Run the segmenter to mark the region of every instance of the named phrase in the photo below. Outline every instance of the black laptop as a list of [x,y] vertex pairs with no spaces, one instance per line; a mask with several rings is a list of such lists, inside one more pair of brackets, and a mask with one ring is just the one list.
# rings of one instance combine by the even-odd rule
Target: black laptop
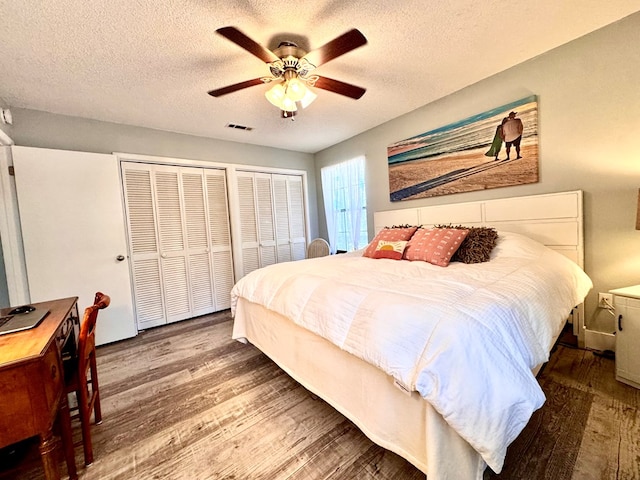
[[49,312],[49,310],[38,308],[28,305],[18,307],[5,309],[0,310],[0,335],[12,333],[33,328],[37,326],[45,317]]

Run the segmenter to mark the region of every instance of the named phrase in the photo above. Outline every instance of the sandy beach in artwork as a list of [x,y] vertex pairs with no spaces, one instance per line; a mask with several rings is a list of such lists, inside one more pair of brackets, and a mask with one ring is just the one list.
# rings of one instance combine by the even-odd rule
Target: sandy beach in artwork
[[[481,165],[489,167],[483,171],[441,185],[405,198],[403,200],[414,199],[501,187],[538,182],[538,147],[537,143],[522,146],[521,154],[522,158],[515,161],[515,149],[511,149],[511,161],[507,163],[496,162],[493,158],[484,156],[485,149],[449,154],[445,158],[429,160],[416,160],[396,165],[390,165],[389,173],[390,192],[394,192],[449,173],[475,167]],[[498,159],[502,160],[506,158],[506,152],[503,148]]]

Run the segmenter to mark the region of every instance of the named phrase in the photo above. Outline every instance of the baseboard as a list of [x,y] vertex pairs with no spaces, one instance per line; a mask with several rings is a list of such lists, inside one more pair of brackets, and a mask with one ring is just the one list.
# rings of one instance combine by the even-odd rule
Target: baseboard
[[614,334],[586,329],[585,332],[585,348],[600,351],[610,350],[611,351],[615,351],[615,334]]

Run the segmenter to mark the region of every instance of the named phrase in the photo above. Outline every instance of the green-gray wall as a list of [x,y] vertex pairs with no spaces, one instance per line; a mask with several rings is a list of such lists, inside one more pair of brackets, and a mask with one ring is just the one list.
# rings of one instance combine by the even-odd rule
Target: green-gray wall
[[[589,328],[610,332],[614,330],[612,317],[597,308],[597,292],[640,283],[640,233],[634,229],[640,172],[640,14],[635,14],[620,21],[475,84],[316,154],[316,181],[320,182],[320,169],[324,166],[365,154],[366,158],[366,178],[370,233],[375,211],[571,190],[584,190],[585,234],[585,269],[595,283],[586,303],[586,322]],[[539,143],[539,183],[401,202],[390,202],[386,148],[390,144],[533,94],[538,95]],[[324,214],[320,211],[320,235],[326,237]],[[323,205],[320,184],[318,204]],[[500,54],[498,49],[486,55]]]
[[[314,239],[318,234],[315,169],[313,155],[305,153],[206,138],[99,121],[11,107],[13,118],[13,126],[5,131],[12,138],[16,145],[55,149],[103,153],[121,152],[175,158],[301,170],[306,171],[308,184],[310,237]],[[8,304],[4,262],[0,262],[0,307]]]

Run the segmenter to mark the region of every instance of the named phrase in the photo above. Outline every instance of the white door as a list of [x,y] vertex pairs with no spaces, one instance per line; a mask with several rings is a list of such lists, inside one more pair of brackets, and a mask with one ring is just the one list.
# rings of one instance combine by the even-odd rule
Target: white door
[[125,229],[119,175],[116,157],[112,155],[23,147],[12,147],[17,194],[31,302],[36,302],[77,295],[80,312],[93,303],[95,292],[100,291],[111,297],[111,305],[99,313],[96,342],[102,344],[134,336],[137,332],[134,319],[125,235]]
[[301,176],[273,174],[274,203],[276,222],[277,246],[278,262],[304,259],[306,255],[306,245],[304,203],[302,180]]
[[225,170],[122,162],[124,192],[128,224],[137,322],[140,330],[229,308],[230,304],[230,291],[233,285],[232,255]]
[[219,170],[206,169],[204,174],[206,187],[211,265],[213,269],[215,305],[215,311],[230,308],[231,304],[230,292],[234,284],[232,248],[230,225],[227,184],[225,171]]
[[252,271],[260,268],[258,228],[258,223],[255,198],[254,178],[252,173],[241,172],[237,172],[237,181],[238,203],[240,230],[240,237],[242,265],[242,270],[241,275],[246,275]]
[[277,254],[276,235],[276,227],[274,215],[273,198],[273,184],[271,175],[263,173],[255,173],[256,205],[256,209],[258,217],[258,230],[260,257],[260,267],[264,267],[278,262]]
[[638,349],[637,347],[640,336],[640,300],[633,298],[623,297],[616,295],[615,297],[616,329],[616,372],[618,376],[624,379],[630,380],[636,384],[640,384],[640,357],[637,353]]
[[157,222],[153,199],[153,182],[152,173],[148,165],[132,163],[122,163],[123,183],[126,203],[130,249],[131,273],[134,287],[135,313],[139,330],[166,324],[164,297],[160,267],[160,257],[156,226]]
[[275,223],[273,211],[273,201],[271,174],[237,171],[237,178],[238,203],[240,214],[241,239],[243,276],[254,270],[277,262],[275,227]]
[[178,168],[171,166],[158,165],[153,167],[153,172],[155,180],[155,202],[158,222],[157,226],[159,234],[162,278],[164,289],[166,317],[168,323],[193,317],[190,299],[187,243],[182,204],[182,186],[180,181]]
[[286,177],[287,209],[289,220],[289,239],[290,243],[292,260],[300,260],[306,258],[306,228],[304,198],[302,176],[297,176],[289,175]]

